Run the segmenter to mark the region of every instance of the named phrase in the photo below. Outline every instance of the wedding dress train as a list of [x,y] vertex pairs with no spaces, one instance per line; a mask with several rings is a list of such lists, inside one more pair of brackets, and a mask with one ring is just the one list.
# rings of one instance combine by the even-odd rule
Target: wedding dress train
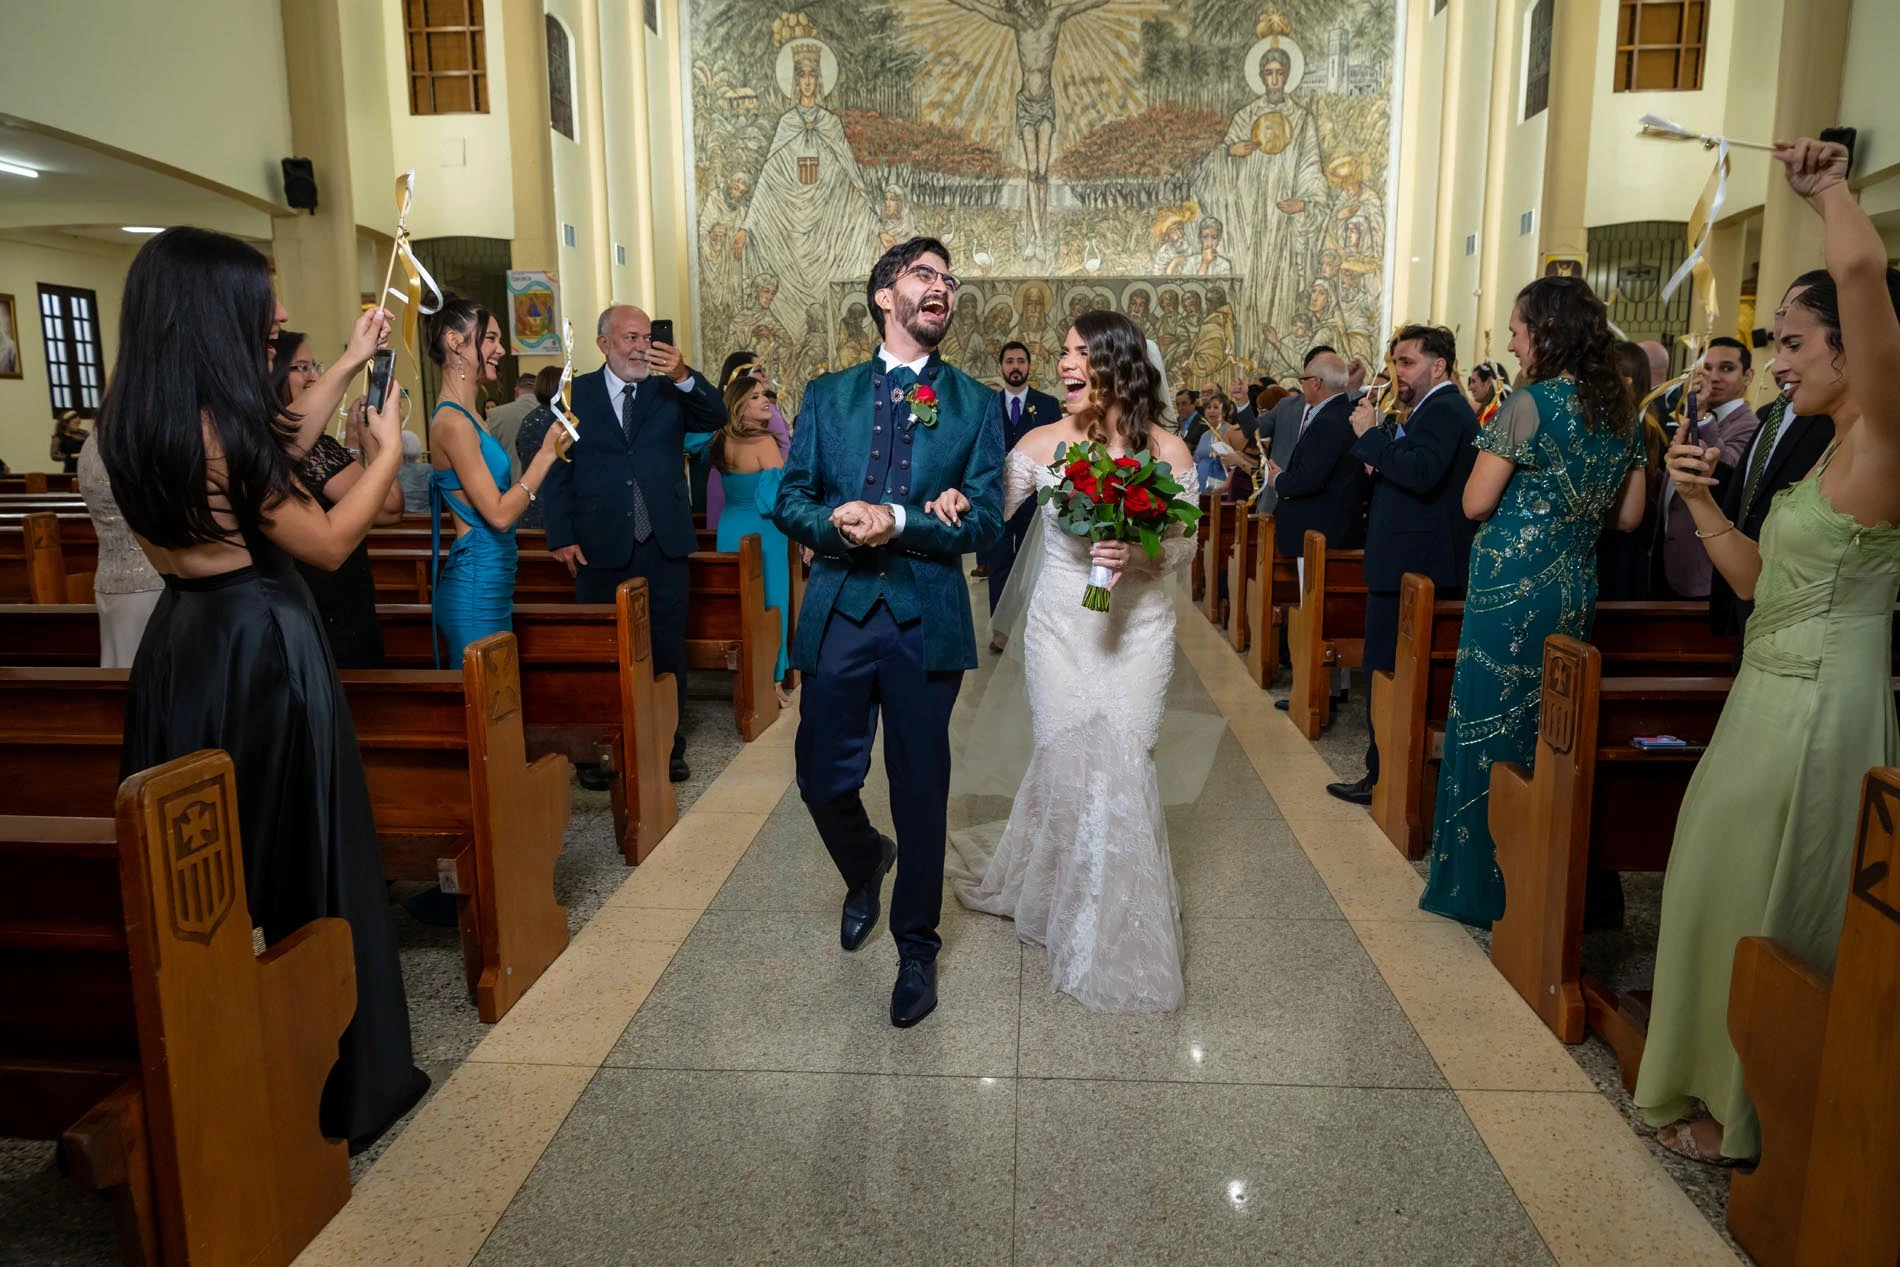
[[[1052,987],[1099,1011],[1169,1011],[1183,1002],[1182,946],[1178,901],[1156,761],[1174,664],[1175,590],[1167,579],[1193,556],[1194,541],[1170,525],[1159,561],[1142,556],[1120,577],[1108,613],[1089,612],[1081,603],[1090,565],[1088,541],[1055,528],[1053,507],[1044,506],[1028,539],[1015,571],[1027,600],[1008,645],[1026,681],[1033,745],[1008,818],[992,848],[982,828],[953,832],[955,891],[965,906],[1014,919],[1021,939],[1047,948]],[[1015,690],[1007,658],[979,704],[958,761],[952,794],[993,792],[1019,724],[1005,720]],[[1170,801],[1197,797],[1224,725],[1218,716],[1184,712],[1168,727]],[[1010,454],[1005,469],[1005,515],[1058,477],[1019,452]],[[1193,470],[1176,473],[1189,499],[1199,495]]]

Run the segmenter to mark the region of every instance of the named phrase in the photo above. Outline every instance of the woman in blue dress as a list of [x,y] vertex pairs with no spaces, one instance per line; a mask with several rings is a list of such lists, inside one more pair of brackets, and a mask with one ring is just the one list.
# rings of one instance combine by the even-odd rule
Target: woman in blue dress
[[[511,488],[509,454],[478,422],[477,403],[482,384],[494,382],[503,347],[498,324],[484,308],[468,299],[450,297],[429,322],[429,356],[441,369],[441,391],[430,426],[433,573],[431,591],[441,664],[458,667],[465,646],[489,634],[511,630],[517,556],[515,525],[535,499],[566,438],[565,429],[550,426],[540,447]],[[446,506],[455,539],[445,555],[439,544]]]
[[766,604],[777,608],[781,638],[774,675],[781,707],[790,706],[792,681],[788,674],[788,627],[790,572],[788,540],[770,518],[783,474],[784,456],[771,424],[774,405],[762,380],[741,374],[727,383],[724,393],[729,423],[712,434],[706,448],[707,459],[723,481],[724,501],[717,522],[717,550],[734,553],[745,535],[760,535],[764,556]]
[[1524,368],[1530,385],[1510,395],[1476,440],[1480,452],[1462,497],[1466,516],[1483,522],[1472,544],[1468,590],[1436,798],[1429,881],[1419,902],[1423,909],[1484,928],[1503,914],[1506,898],[1488,822],[1490,770],[1499,761],[1530,765],[1538,728],[1544,641],[1553,633],[1588,639],[1597,603],[1597,536],[1606,525],[1626,532],[1639,524],[1644,508],[1643,444],[1633,402],[1618,370],[1604,303],[1578,278],[1541,278],[1519,292],[1510,320],[1510,351]]

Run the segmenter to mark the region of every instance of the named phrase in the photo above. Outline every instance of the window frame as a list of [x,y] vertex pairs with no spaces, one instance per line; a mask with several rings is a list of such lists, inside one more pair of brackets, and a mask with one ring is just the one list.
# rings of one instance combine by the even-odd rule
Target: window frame
[[[1527,122],[1549,109],[1550,83],[1554,62],[1554,16],[1555,0],[1531,0],[1525,10],[1525,35],[1521,122]],[[1537,77],[1536,59],[1541,15],[1544,40],[1544,53],[1541,77]],[[1540,90],[1541,95],[1533,106],[1533,92]]]
[[[1614,37],[1612,92],[1701,91],[1707,64],[1709,9],[1708,0],[1619,0]],[[1676,11],[1676,35],[1673,41],[1655,42],[1645,39],[1645,12]],[[1647,57],[1665,53],[1673,58],[1673,71],[1667,84],[1642,82],[1643,69],[1648,63]]]
[[[70,409],[87,419],[95,417],[104,395],[105,373],[97,294],[93,289],[37,282],[38,309],[46,361],[49,402],[53,418]],[[85,314],[74,314],[74,301],[85,304]]]
[[[564,23],[552,12],[545,15],[545,33],[549,83],[549,125],[552,131],[571,140],[577,140],[576,103],[577,87],[574,65],[574,42]],[[563,54],[558,67],[555,56],[557,36]],[[559,109],[565,105],[565,128]],[[557,81],[563,93],[557,94]]]
[[[402,15],[411,116],[468,113],[488,114],[490,107],[487,79],[484,0],[403,0]],[[439,70],[431,62],[437,37],[463,36],[464,66]],[[444,81],[463,81],[469,104],[464,108],[450,108],[440,105],[438,84]],[[461,22],[431,22],[430,7],[460,3]],[[423,59],[418,65],[418,48]]]

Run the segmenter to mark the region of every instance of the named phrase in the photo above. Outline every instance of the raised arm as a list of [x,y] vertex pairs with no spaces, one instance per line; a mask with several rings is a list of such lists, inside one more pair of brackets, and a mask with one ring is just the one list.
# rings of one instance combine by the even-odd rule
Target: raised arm
[[[327,427],[337,412],[352,384],[379,348],[387,342],[390,315],[382,307],[365,311],[356,321],[347,345],[335,363],[299,397],[295,407],[297,434],[289,447],[294,458],[301,459]],[[396,391],[392,380],[391,393]]]
[[385,499],[401,461],[399,401],[393,392],[381,411],[371,417],[370,428],[379,443],[367,466],[326,513],[314,499],[287,499],[263,511],[260,526],[264,536],[298,560],[331,572],[342,565],[364,538]]
[[1104,6],[1109,0],[1066,0],[1052,7],[1051,15],[1056,22],[1060,23],[1086,12]]
[[[1356,456],[1395,485],[1421,497],[1434,492],[1450,473],[1464,444],[1458,409],[1442,407],[1424,410],[1424,418],[1415,414],[1403,438],[1395,438],[1390,432],[1368,424],[1353,447]],[[1373,408],[1362,403],[1363,414],[1356,411],[1353,422],[1356,431]]]
[[1003,10],[999,5],[991,3],[986,0],[949,0],[954,4],[998,24],[1015,30],[1021,25],[1014,17]]
[[1879,233],[1846,184],[1847,151],[1840,145],[1809,140],[1777,144],[1776,156],[1787,163],[1789,184],[1809,201],[1825,222],[1824,259],[1838,290],[1847,383],[1866,387],[1853,393],[1869,438],[1887,450],[1900,449],[1900,398],[1876,385],[1886,383],[1900,366],[1900,326],[1887,285],[1887,252]]

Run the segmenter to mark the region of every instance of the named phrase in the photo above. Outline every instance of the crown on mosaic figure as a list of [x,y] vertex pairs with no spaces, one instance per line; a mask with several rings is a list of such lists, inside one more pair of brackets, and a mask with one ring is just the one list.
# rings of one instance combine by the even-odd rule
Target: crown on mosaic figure
[[1262,39],[1291,36],[1293,29],[1292,23],[1285,13],[1277,9],[1271,9],[1264,12],[1256,27],[1257,36]]
[[786,44],[795,40],[816,38],[817,32],[815,24],[807,13],[782,12],[773,22],[772,29],[774,48],[781,48]]

